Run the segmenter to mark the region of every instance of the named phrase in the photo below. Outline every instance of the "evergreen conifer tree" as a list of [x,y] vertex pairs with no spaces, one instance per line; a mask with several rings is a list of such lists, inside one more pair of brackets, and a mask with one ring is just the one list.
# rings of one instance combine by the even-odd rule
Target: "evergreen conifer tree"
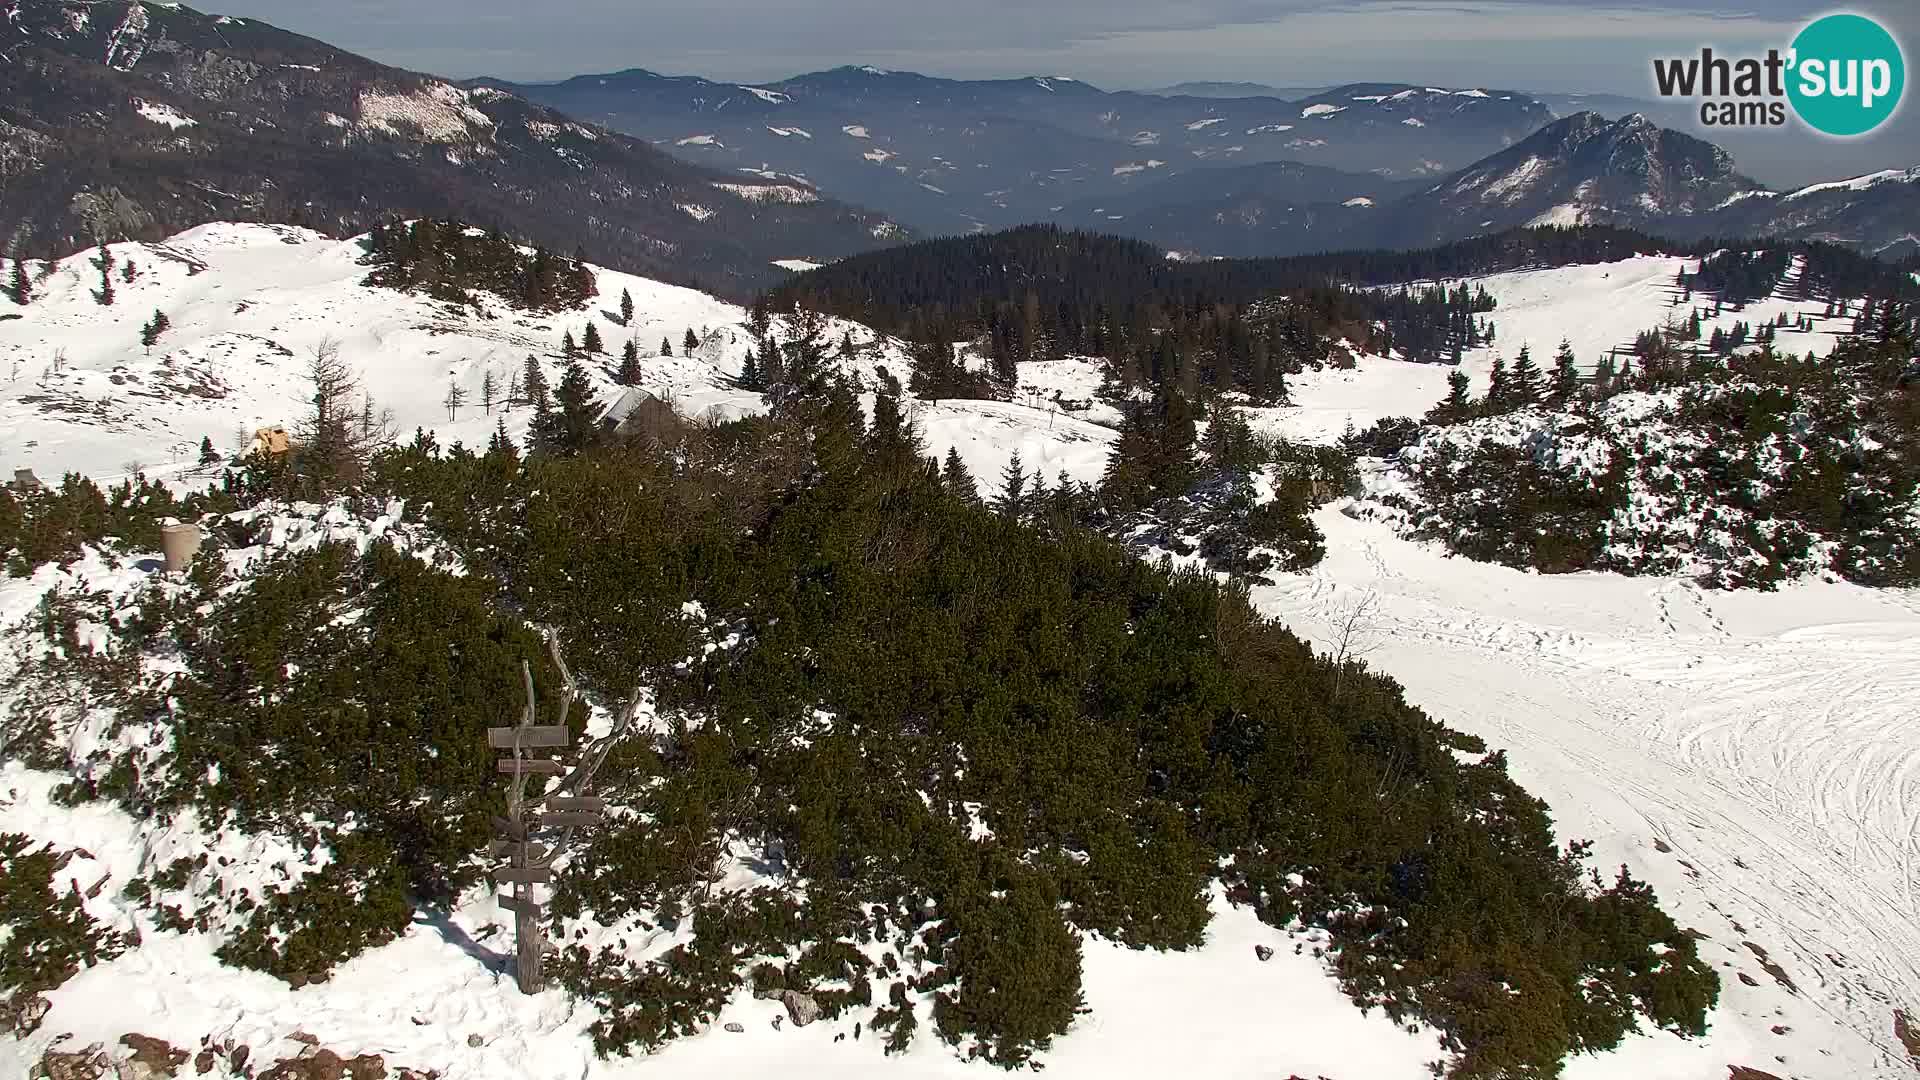
[[1488,389],[1483,404],[1484,415],[1499,415],[1509,411],[1509,391],[1508,374],[1504,358],[1495,356],[1490,373]]
[[17,255],[13,261],[11,288],[11,297],[16,305],[24,307],[31,303],[31,284],[24,260]]
[[103,241],[99,250],[99,263],[102,277],[100,290],[97,295],[99,303],[104,306],[112,306],[115,298],[114,286],[112,278],[113,260],[110,250]]
[[630,338],[623,348],[621,363],[617,375],[617,381],[624,386],[637,386],[643,377],[639,359],[637,341]]
[[954,447],[949,447],[941,473],[943,487],[950,493],[976,506],[982,504],[976,481]]
[[663,357],[669,357],[673,355],[672,348],[670,340],[663,338],[661,343],[659,355]]
[[488,455],[494,457],[517,457],[517,450],[505,431],[504,415],[497,419],[495,431],[490,440],[488,448]]
[[535,421],[541,427],[539,443],[546,451],[567,455],[577,454],[591,447],[598,439],[598,422],[602,409],[593,392],[591,381],[583,365],[577,361],[567,365],[560,382],[552,393],[554,407]]
[[699,339],[692,329],[688,328],[683,339],[682,348],[682,355],[691,357],[699,348]]
[[170,327],[170,321],[164,312],[156,310],[152,318],[142,327],[141,340],[144,349],[150,353],[151,348]]
[[771,314],[766,299],[762,296],[755,299],[748,311],[748,328],[756,342],[765,343],[769,338],[771,331]]
[[581,346],[585,353],[595,355],[603,354],[605,350],[603,341],[595,323],[590,320],[586,327]]
[[579,346],[570,329],[565,332],[563,339],[562,348],[563,356],[569,359],[577,358],[580,354]]
[[766,382],[759,358],[757,346],[749,345],[743,363],[738,383],[741,388],[755,392],[763,392],[766,388]]
[[1576,360],[1569,341],[1564,338],[1556,353],[1552,377],[1551,398],[1556,406],[1563,407],[1576,398],[1579,390],[1579,379]]
[[1020,454],[1016,449],[1001,477],[1001,493],[992,506],[996,511],[1016,521],[1024,519],[1027,510],[1026,493],[1026,479]]
[[485,415],[491,415],[498,393],[498,385],[490,368],[483,373],[481,389],[481,400]]
[[530,405],[538,412],[544,412],[549,404],[549,388],[541,366],[536,357],[529,355],[526,359],[521,381],[521,392],[524,402]]
[[220,455],[213,445],[209,436],[204,436],[199,450],[199,465],[208,466],[217,464],[222,460]]
[[1508,380],[1508,399],[1515,408],[1525,408],[1538,403],[1541,396],[1541,376],[1538,368],[1532,359],[1529,347],[1522,345]]
[[1448,374],[1449,394],[1427,413],[1425,419],[1430,423],[1446,425],[1458,423],[1470,418],[1472,411],[1469,377],[1463,372],[1456,370]]
[[620,304],[620,312],[623,326],[631,326],[635,310],[634,302],[631,296],[630,290],[623,289]]

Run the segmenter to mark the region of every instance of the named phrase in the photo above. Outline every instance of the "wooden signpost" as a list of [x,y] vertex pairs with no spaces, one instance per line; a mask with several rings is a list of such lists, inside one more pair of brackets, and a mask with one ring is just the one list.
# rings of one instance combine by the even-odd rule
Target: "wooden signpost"
[[[521,662],[526,699],[519,725],[487,729],[488,746],[511,754],[497,760],[497,772],[509,778],[506,816],[491,819],[501,838],[490,842],[489,854],[509,861],[492,872],[500,907],[515,914],[517,984],[524,994],[538,993],[544,986],[543,959],[549,948],[542,929],[543,908],[533,889],[553,883],[556,858],[568,849],[575,829],[599,824],[606,808],[605,799],[591,795],[594,777],[615,742],[625,735],[638,713],[643,696],[637,691],[609,734],[587,746],[579,763],[570,769],[556,758],[535,756],[536,752],[561,752],[569,746],[568,710],[581,693],[560,653],[557,640],[550,639],[551,654],[563,683],[556,724],[537,726],[534,686],[530,665]],[[530,777],[560,777],[540,794],[527,793]]]

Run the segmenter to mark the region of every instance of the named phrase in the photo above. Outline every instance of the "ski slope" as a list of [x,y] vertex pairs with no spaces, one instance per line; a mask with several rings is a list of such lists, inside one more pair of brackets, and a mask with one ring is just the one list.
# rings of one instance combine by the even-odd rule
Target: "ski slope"
[[[1465,561],[1334,507],[1317,515],[1330,553],[1322,566],[1254,591],[1257,605],[1325,648],[1362,604],[1366,662],[1395,676],[1432,716],[1507,750],[1515,777],[1550,804],[1564,837],[1592,839],[1602,873],[1622,864],[1650,883],[1723,974],[1724,992],[1706,1039],[1639,1036],[1614,1053],[1568,1062],[1570,1080],[1723,1080],[1735,1064],[1791,1080],[1890,1080],[1914,1072],[1893,1032],[1893,1010],[1920,1008],[1920,922],[1914,898],[1920,805],[1920,595],[1808,581],[1771,593],[1705,593],[1683,579],[1540,575]],[[234,427],[293,420],[300,405],[302,354],[330,337],[403,423],[476,444],[497,422],[476,404],[484,373],[503,382],[533,352],[557,375],[560,335],[594,317],[613,354],[592,367],[609,396],[611,362],[630,333],[648,354],[692,328],[707,339],[695,356],[645,359],[646,385],[690,412],[747,413],[764,403],[731,385],[747,346],[742,310],[690,291],[604,271],[596,311],[534,317],[490,307],[475,313],[360,285],[357,248],[298,230],[222,225],[191,231],[164,245],[115,245],[140,271],[109,309],[94,303],[91,254],[63,262],[24,312],[1,300],[0,357],[0,466],[115,477],[131,462],[168,470],[172,448],[207,435],[229,450]],[[756,1073],[908,1080],[985,1077],[926,1036],[905,1057],[887,1058],[842,1022],[773,1030],[778,1004],[736,997],[712,1029],[642,1061],[598,1062],[583,1032],[593,1018],[557,993],[521,997],[508,976],[502,919],[483,890],[451,912],[348,964],[329,983],[299,988],[217,964],[207,940],[144,928],[142,946],[60,988],[44,1028],[22,1044],[0,1038],[0,1075],[21,1075],[58,1035],[79,1046],[136,1030],[193,1048],[205,1034],[250,1045],[259,1064],[294,1054],[296,1030],[343,1054],[381,1053],[390,1066],[437,1070],[444,1080],[678,1077]],[[1304,941],[1219,905],[1205,946],[1188,954],[1151,954],[1092,939],[1086,945],[1087,1016],[1043,1058],[1053,1079],[1141,1080],[1194,1071],[1217,1077],[1423,1080],[1438,1047],[1346,1002]],[[1016,449],[1027,468],[1097,482],[1119,414],[1089,399],[1099,367],[1067,361],[1024,367],[1016,401],[912,403],[930,452],[958,451],[991,496]],[[1510,358],[1524,340],[1543,361],[1568,336],[1584,366],[1672,311],[1668,291],[1683,259],[1651,259],[1483,278],[1499,301],[1497,343],[1465,359],[1479,389],[1496,349]],[[1323,442],[1386,415],[1418,415],[1445,394],[1447,369],[1364,355],[1354,371],[1307,372],[1291,380],[1294,405],[1251,412],[1261,427]],[[133,925],[116,884],[151,871],[152,843],[142,824],[104,806],[62,807],[49,798],[54,777],[0,763],[0,828],[87,849],[110,884],[87,909],[112,925]],[[26,618],[47,588],[82,585],[132,594],[154,573],[151,563],[92,561],[0,583],[0,625]],[[880,365],[905,381],[906,353],[861,327],[835,323],[862,351],[855,371],[870,387]],[[146,357],[137,329],[159,307],[175,329]],[[274,536],[365,535],[365,523],[324,522]],[[450,379],[468,388],[470,405],[453,421],[441,405]],[[633,328],[606,314],[625,288],[637,302]],[[1824,339],[1781,333],[1781,349],[1825,348]],[[1780,299],[1722,317],[1758,323]]]

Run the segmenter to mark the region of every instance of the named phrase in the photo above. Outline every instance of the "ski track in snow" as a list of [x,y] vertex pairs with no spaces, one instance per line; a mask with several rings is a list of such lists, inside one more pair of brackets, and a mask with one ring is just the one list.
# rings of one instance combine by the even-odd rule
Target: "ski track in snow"
[[[1754,1043],[1746,1063],[1809,1077],[1911,1075],[1892,1033],[1892,1012],[1920,1000],[1920,934],[1913,923],[1914,863],[1920,828],[1911,810],[1920,794],[1920,732],[1912,723],[1920,697],[1920,619],[1910,595],[1811,581],[1770,594],[1704,592],[1687,581],[1590,574],[1548,577],[1461,560],[1329,509],[1317,518],[1328,537],[1329,559],[1309,575],[1254,592],[1261,607],[1325,647],[1341,614],[1361,597],[1375,597],[1380,627],[1368,662],[1406,684],[1410,699],[1444,722],[1508,750],[1515,777],[1550,804],[1565,837],[1591,839],[1603,874],[1622,864],[1655,886],[1678,922],[1706,934],[1701,953],[1722,972],[1723,996],[1717,1027],[1738,1026]],[[1760,965],[1746,943],[1759,944],[1796,986],[1787,992]],[[1596,1062],[1578,1062],[1568,1075],[1614,1076]]]
[[[1352,602],[1374,597],[1380,624],[1367,657],[1435,718],[1507,750],[1515,777],[1551,806],[1563,837],[1594,841],[1594,866],[1608,877],[1622,863],[1651,884],[1723,977],[1722,1003],[1704,1040],[1642,1034],[1615,1052],[1568,1062],[1570,1080],[1723,1080],[1731,1063],[1798,1080],[1912,1077],[1892,1031],[1892,1010],[1920,1008],[1920,924],[1915,911],[1920,809],[1920,596],[1807,580],[1770,593],[1709,593],[1682,579],[1539,575],[1457,559],[1334,508],[1317,515],[1330,551],[1321,567],[1254,590],[1259,606],[1323,648]],[[559,335],[595,318],[614,355],[590,366],[605,398],[620,342],[712,332],[695,357],[645,358],[646,385],[691,412],[752,413],[761,400],[730,385],[747,347],[742,310],[690,291],[604,271],[591,312],[452,316],[441,304],[362,287],[356,249],[297,230],[228,225],[193,230],[164,245],[115,245],[142,270],[110,309],[94,304],[92,253],[64,260],[20,319],[0,322],[0,465],[114,478],[125,460],[165,461],[175,443],[293,417],[305,350],[330,334],[400,420],[478,445],[495,423],[476,406],[483,374],[504,381],[532,351],[556,371]],[[597,1062],[583,1033],[592,1016],[555,992],[525,999],[506,977],[494,901],[480,891],[444,919],[419,921],[402,940],[353,960],[330,983],[299,989],[217,964],[206,939],[147,931],[145,945],[57,990],[47,1026],[23,1044],[0,1039],[0,1074],[19,1075],[60,1032],[82,1045],[137,1030],[195,1048],[202,1034],[233,1035],[265,1063],[294,1052],[285,1035],[306,1029],[341,1053],[383,1052],[390,1066],[439,1069],[445,1080],[705,1075],[760,1070],[913,1079],[986,1076],[956,1060],[925,1028],[910,1054],[887,1060],[871,1042],[833,1042],[855,1019],[774,1033],[775,1004],[737,996],[709,1030],[646,1060]],[[1222,909],[1200,951],[1163,956],[1087,941],[1088,1015],[1043,1058],[1062,1080],[1202,1070],[1225,1077],[1328,1076],[1340,1080],[1420,1080],[1434,1043],[1351,1008],[1315,960],[1245,913]],[[1031,470],[1097,483],[1119,414],[1093,398],[1099,367],[1068,361],[1024,366],[1017,402],[910,402],[932,454],[957,449],[989,497],[1014,450]],[[1564,335],[1585,367],[1671,313],[1671,282],[1686,259],[1654,258],[1479,278],[1499,300],[1497,344],[1468,354],[1463,367],[1481,389],[1493,357],[1529,344],[1543,365]],[[1418,415],[1445,394],[1447,369],[1367,356],[1357,370],[1308,372],[1291,380],[1294,405],[1248,411],[1259,427],[1321,442],[1386,415]],[[102,807],[58,808],[43,798],[50,779],[10,765],[0,775],[0,828],[87,847],[118,881],[141,872],[140,826]],[[23,618],[57,574],[0,582],[0,622]],[[835,323],[863,346],[862,378],[883,363],[904,382],[905,353],[863,329]],[[1818,309],[1778,298],[1722,315],[1719,326]],[[147,389],[182,372],[204,372],[218,397]],[[175,327],[147,359],[137,328],[159,306]],[[1824,320],[1815,335],[1781,332],[1781,349],[1828,348],[1841,324]],[[440,402],[451,376],[469,390],[469,413],[450,423]],[[631,288],[639,314],[629,329],[604,313]],[[97,916],[120,919],[114,887],[88,905]],[[1795,986],[1778,986],[1747,943],[1763,949]],[[1276,945],[1271,964],[1252,960],[1253,943]]]

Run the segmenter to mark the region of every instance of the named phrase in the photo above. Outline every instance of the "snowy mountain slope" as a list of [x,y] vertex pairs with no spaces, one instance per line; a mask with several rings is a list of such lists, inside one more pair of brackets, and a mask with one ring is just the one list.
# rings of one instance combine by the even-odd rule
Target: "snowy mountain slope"
[[[22,317],[0,322],[0,437],[8,468],[31,467],[48,480],[72,470],[103,478],[123,474],[133,462],[159,473],[192,464],[203,436],[229,454],[258,426],[293,422],[300,413],[305,366],[313,349],[330,340],[358,370],[378,403],[393,409],[403,432],[424,426],[448,442],[483,445],[500,418],[517,439],[525,430],[527,409],[481,408],[483,385],[490,374],[501,395],[529,355],[538,355],[556,379],[564,333],[581,340],[590,320],[610,346],[589,368],[608,404],[619,392],[611,376],[627,339],[639,341],[646,389],[672,401],[688,415],[735,415],[765,407],[758,396],[731,387],[748,347],[744,310],[702,293],[620,273],[598,270],[600,297],[586,311],[530,314],[496,302],[463,312],[426,298],[365,286],[360,242],[332,240],[305,229],[219,223],[190,230],[161,244],[113,244],[115,264],[137,268],[130,284],[115,271],[116,302],[102,307],[93,295],[100,276],[94,252],[70,257],[35,287],[36,298],[23,310],[0,298],[0,312]],[[156,310],[167,312],[172,327],[149,352],[140,346],[140,328]],[[633,294],[637,312],[632,326],[621,326],[617,312],[623,289]],[[468,403],[453,420],[443,404],[451,385],[463,388]],[[877,340],[862,327],[835,323],[832,339],[851,332],[860,345]],[[891,345],[876,348],[872,361],[905,370]],[[677,355],[689,328],[705,342],[693,357]],[[674,357],[655,356],[663,339],[671,341]]]
[[[1638,112],[1611,121],[1594,112],[1580,112],[1551,123],[1441,178],[1409,179],[1399,172],[1363,180],[1283,161],[1200,169],[1136,184],[1132,190],[1086,198],[1067,207],[1067,220],[1149,240],[1171,249],[1224,256],[1275,255],[1342,249],[1405,249],[1532,225],[1613,224],[1683,240],[1742,236],[1827,241],[1888,257],[1902,257],[1915,249],[1913,219],[1920,208],[1920,184],[1912,170],[1892,170],[1778,194],[1737,172],[1733,158],[1713,143],[1657,125]],[[1346,109],[1328,98],[1308,108]],[[1346,113],[1320,111],[1309,123]]]
[[[1256,602],[1326,647],[1353,600],[1378,596],[1370,663],[1408,683],[1411,701],[1509,751],[1516,774],[1553,805],[1562,835],[1595,839],[1601,868],[1625,861],[1703,941],[1727,986],[1707,1040],[1637,1037],[1615,1054],[1569,1062],[1573,1080],[1719,1080],[1733,1064],[1807,1080],[1905,1076],[1891,1011],[1920,1004],[1912,873],[1917,746],[1901,719],[1920,707],[1920,597],[1808,582],[1774,594],[1708,594],[1676,578],[1546,577],[1458,560],[1331,509],[1317,516],[1331,555],[1326,565],[1255,592]],[[215,225],[174,238],[170,248],[207,266],[195,275],[153,246],[116,246],[140,271],[109,309],[87,295],[98,274],[82,257],[59,269],[20,319],[0,322],[0,372],[19,355],[30,372],[0,392],[0,443],[50,477],[70,466],[112,475],[123,460],[243,422],[286,419],[298,406],[300,353],[329,333],[401,420],[477,444],[494,425],[472,405],[453,423],[440,405],[452,366],[474,394],[488,365],[502,379],[531,351],[553,359],[561,332],[580,329],[589,313],[449,315],[444,305],[364,287],[352,247],[297,230]],[[206,1034],[239,1039],[268,1061],[295,1052],[286,1036],[305,1029],[342,1053],[382,1052],[391,1065],[438,1069],[446,1080],[779,1068],[805,1076],[852,1072],[909,1079],[979,1075],[927,1043],[893,1061],[832,1025],[774,1033],[771,1003],[735,999],[721,1018],[747,1027],[685,1039],[651,1062],[595,1063],[581,1032],[589,1019],[556,994],[526,1000],[502,974],[492,900],[470,895],[446,925],[417,924],[402,940],[355,960],[327,984],[300,989],[216,964],[205,941],[164,933],[59,991],[45,1029],[23,1048],[0,1043],[0,1062],[27,1063],[60,1031],[82,1045],[136,1029],[190,1047]],[[1200,1063],[1226,1075],[1418,1078],[1431,1046],[1349,1006],[1310,957],[1296,957],[1272,931],[1228,911],[1195,955],[1157,955],[1090,943],[1086,963],[1091,1019],[1048,1055],[1049,1070],[1065,1077],[1154,1076]],[[1073,360],[1024,368],[1017,401],[919,403],[929,450],[959,449],[988,494],[1014,448],[1031,468],[1096,479],[1113,416],[1048,405],[1090,398],[1098,368]],[[1584,363],[1663,310],[1679,261],[1647,260],[1487,278],[1505,356],[1529,338],[1540,355],[1568,331]],[[645,361],[648,385],[676,394],[688,410],[754,411],[760,401],[728,385],[745,351],[744,312],[699,294],[603,271],[597,311],[632,290],[642,344],[708,327],[720,334],[700,356]],[[1259,414],[1264,424],[1329,440],[1364,410],[1416,415],[1443,395],[1445,369],[1362,356],[1355,371],[1305,374],[1291,382],[1297,405]],[[47,778],[12,767],[0,779],[0,828],[86,847],[115,875],[134,874],[143,855],[131,820],[50,804]],[[280,529],[270,544],[395,528],[314,511]],[[222,398],[144,397],[173,348],[173,369],[225,389]],[[81,564],[75,575],[129,595],[154,572],[135,561]],[[61,575],[0,584],[0,612],[19,619]],[[164,305],[176,327],[148,361],[137,346],[137,324]],[[861,361],[906,377],[905,356],[881,342]],[[71,368],[39,389],[37,368],[64,344]],[[1779,986],[1747,943],[1760,947],[1795,985]],[[1468,372],[1483,383],[1490,349],[1468,356]],[[1251,958],[1252,943],[1282,946],[1266,967]],[[48,412],[58,399],[85,404],[94,415]],[[627,330],[593,315],[616,348]],[[88,904],[103,919],[122,917],[105,898]],[[864,346],[873,335],[836,323]]]
[[1445,178],[1424,192],[1407,197],[1381,219],[1379,236],[1396,236],[1395,246],[1413,246],[1529,224],[1644,224],[1671,217],[1684,217],[1714,206],[1735,192],[1754,189],[1760,185],[1735,173],[1731,157],[1711,144],[1655,125],[1637,113],[1609,123],[1596,113],[1580,113],[1545,126],[1522,141]]
[[[341,236],[361,232],[396,214],[508,223],[529,241],[570,253],[582,245],[603,262],[736,293],[778,277],[769,260],[795,257],[828,259],[883,245],[899,231],[888,219],[820,198],[811,188],[783,181],[804,198],[764,198],[767,178],[701,169],[640,141],[594,127],[492,88],[468,88],[380,64],[256,20],[211,16],[185,6],[126,0],[15,0],[0,19],[0,160],[6,195],[0,214],[7,255],[64,256],[101,238],[154,240],[211,220],[291,221]],[[708,211],[697,217],[682,211],[685,204]]]
[[1883,258],[1896,259],[1920,253],[1920,236],[1913,223],[1920,219],[1920,168],[1882,171],[1846,180],[1815,184],[1784,194],[1757,192],[1724,205],[1698,226],[1705,235],[1775,235],[1783,233],[1858,247]]

